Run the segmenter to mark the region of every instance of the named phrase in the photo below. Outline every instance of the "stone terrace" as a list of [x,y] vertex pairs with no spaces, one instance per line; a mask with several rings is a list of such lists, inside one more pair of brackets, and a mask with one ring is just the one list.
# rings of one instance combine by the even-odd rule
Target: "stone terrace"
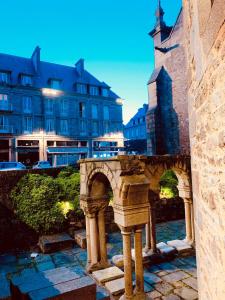
[[[169,300],[175,300],[179,299],[192,300],[198,299],[197,290],[197,282],[196,265],[195,256],[188,257],[176,258],[175,260],[168,262],[150,266],[146,266],[144,272],[145,290],[152,299]],[[9,289],[8,283],[5,279],[10,279],[13,274],[33,274],[37,272],[42,272],[61,267],[76,267],[85,274],[85,267],[87,259],[87,251],[77,247],[72,249],[54,253],[49,255],[39,254],[38,258],[32,259],[30,257],[30,253],[26,252],[14,254],[7,253],[0,256],[0,299],[8,299],[1,297],[1,293],[7,294],[7,289]],[[165,241],[171,239],[181,239],[185,237],[185,222],[182,220],[158,224],[156,229],[158,242]],[[107,249],[109,259],[118,254],[122,254],[122,238],[120,232],[117,233],[109,234],[108,238]],[[108,293],[103,289],[98,286],[97,293],[97,299],[106,299]]]

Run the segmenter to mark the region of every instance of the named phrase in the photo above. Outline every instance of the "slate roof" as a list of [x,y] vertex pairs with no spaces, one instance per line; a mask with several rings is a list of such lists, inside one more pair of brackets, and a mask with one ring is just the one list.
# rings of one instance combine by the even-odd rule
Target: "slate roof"
[[[32,75],[34,79],[34,87],[39,88],[45,88],[49,87],[49,79],[57,79],[61,80],[61,89],[68,92],[75,92],[74,85],[76,83],[83,83],[99,87],[106,88],[111,88],[104,82],[100,81],[86,70],[83,71],[82,76],[79,75],[75,66],[74,67],[57,64],[48,62],[40,61],[39,66],[39,70],[38,74],[36,73],[31,59],[27,58],[20,57],[12,55],[0,53],[0,70],[9,71],[11,72],[11,83],[14,85],[18,84],[18,78],[20,74]],[[120,97],[110,90],[109,96],[116,99]]]
[[130,120],[125,126],[125,128],[133,127],[133,122],[135,119],[135,121],[139,119],[140,118],[145,117],[148,109],[148,104],[144,104],[143,107],[139,108],[138,111]]

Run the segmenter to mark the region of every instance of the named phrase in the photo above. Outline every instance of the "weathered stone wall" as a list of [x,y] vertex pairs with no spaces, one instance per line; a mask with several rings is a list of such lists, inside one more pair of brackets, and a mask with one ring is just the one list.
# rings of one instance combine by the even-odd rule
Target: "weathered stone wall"
[[[157,102],[154,98],[158,98],[158,102],[161,102],[163,107],[165,106],[163,101],[168,98],[168,94],[171,94],[171,108],[166,112],[162,111],[162,117],[169,113],[171,116],[171,121],[167,123],[162,134],[163,139],[170,139],[170,145],[166,145],[166,153],[156,152],[152,154],[190,154],[189,132],[188,111],[187,88],[187,63],[185,54],[184,35],[183,12],[182,10],[178,17],[177,21],[168,38],[161,42],[158,38],[158,33],[154,38],[155,46],[163,50],[163,52],[156,48],[154,53],[155,59],[155,70],[163,66],[167,75],[168,76],[163,76],[162,80],[164,84],[157,82],[157,87],[154,92],[154,87],[150,87],[155,83],[150,84],[149,89],[149,108],[151,108],[153,102]],[[148,135],[151,135],[151,123],[153,122],[149,116],[147,118],[147,122],[151,122],[148,130]],[[152,155],[151,150],[151,146],[148,139],[148,153]],[[161,119],[155,122],[160,123]],[[165,132],[169,130],[170,133]]]
[[187,53],[189,69],[189,80],[188,84],[189,94],[189,114],[192,167],[193,189],[195,220],[196,246],[198,269],[199,300],[225,300],[225,286],[224,282],[225,264],[225,26],[224,22],[225,18],[225,4],[224,0],[184,0],[185,24],[185,28],[187,44]]
[[46,174],[53,177],[56,177],[62,169],[63,168],[53,168],[49,169],[34,169],[26,170],[12,171],[8,171],[0,172],[0,203],[9,209],[12,209],[12,203],[10,198],[10,194],[12,189],[23,176],[27,174]]

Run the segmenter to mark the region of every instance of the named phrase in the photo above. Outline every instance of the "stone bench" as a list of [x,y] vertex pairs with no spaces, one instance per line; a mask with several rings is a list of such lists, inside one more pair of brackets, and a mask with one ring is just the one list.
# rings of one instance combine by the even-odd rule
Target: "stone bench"
[[67,234],[66,233],[62,233],[62,234],[49,235],[41,236],[39,239],[38,245],[43,253],[50,253],[66,249],[70,249],[72,248],[74,244],[74,240]]

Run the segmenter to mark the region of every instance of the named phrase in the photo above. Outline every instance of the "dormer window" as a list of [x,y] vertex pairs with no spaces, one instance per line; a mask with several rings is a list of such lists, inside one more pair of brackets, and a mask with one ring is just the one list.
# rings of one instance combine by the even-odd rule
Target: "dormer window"
[[76,89],[77,93],[83,94],[87,94],[87,85],[78,83],[76,86]]
[[23,74],[21,76],[21,84],[24,86],[32,86],[32,76]]
[[58,91],[61,87],[61,81],[60,80],[52,79],[51,78],[50,85],[52,89],[57,89]]
[[9,72],[5,72],[1,71],[0,74],[0,82],[1,84],[5,84],[9,83],[9,80],[10,76]]
[[102,96],[104,97],[108,97],[109,95],[109,90],[105,88],[103,88],[102,91]]
[[99,88],[98,87],[90,86],[90,91],[89,89],[90,95],[97,96],[99,95]]

